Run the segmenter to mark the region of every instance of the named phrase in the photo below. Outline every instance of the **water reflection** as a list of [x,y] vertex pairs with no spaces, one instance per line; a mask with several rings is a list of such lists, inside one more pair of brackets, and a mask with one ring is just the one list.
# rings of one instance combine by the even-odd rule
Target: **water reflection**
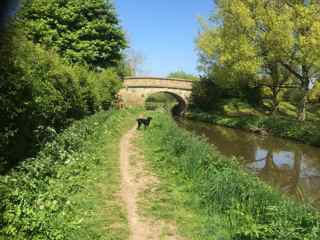
[[320,207],[320,148],[310,146],[283,139],[270,136],[262,136],[239,130],[222,127],[209,124],[194,122],[186,120],[179,120],[178,124],[183,127],[200,135],[204,135],[207,139],[217,147],[222,154],[229,156],[237,156],[245,167],[273,186],[277,188],[286,194],[294,196],[300,200],[305,201],[309,201],[315,206]]

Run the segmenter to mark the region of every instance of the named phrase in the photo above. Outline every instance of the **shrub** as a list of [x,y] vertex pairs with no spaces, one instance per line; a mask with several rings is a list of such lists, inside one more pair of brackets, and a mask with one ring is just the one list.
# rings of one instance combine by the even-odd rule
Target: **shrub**
[[1,36],[0,43],[0,110],[1,114],[0,121],[0,173],[25,157],[31,156],[37,151],[45,138],[44,133],[51,128],[58,132],[70,124],[73,120],[78,119],[102,109],[108,109],[112,104],[113,99],[121,84],[120,80],[114,70],[108,69],[98,73],[91,71],[86,67],[66,64],[54,51],[44,50],[40,45],[36,45],[26,40],[18,30],[13,30]]
[[203,78],[199,80],[201,81],[195,81],[193,84],[193,88],[191,96],[191,108],[198,109],[205,111],[209,111],[213,109],[217,108],[217,105],[221,98],[224,93],[220,87],[211,80],[209,79]]

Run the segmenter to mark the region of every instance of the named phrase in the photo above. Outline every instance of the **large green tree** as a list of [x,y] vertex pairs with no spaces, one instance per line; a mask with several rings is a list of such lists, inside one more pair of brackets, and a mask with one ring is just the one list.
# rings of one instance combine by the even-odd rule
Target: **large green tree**
[[91,68],[105,68],[117,66],[122,58],[122,50],[126,48],[127,44],[125,39],[125,35],[120,25],[114,8],[110,0],[25,0],[23,10],[20,16],[25,26],[29,39],[36,43],[40,43],[48,48],[56,50],[59,54],[72,63],[88,64]]
[[[287,71],[298,85],[301,92],[301,100],[298,107],[298,118],[305,121],[307,96],[317,80],[318,82],[320,71],[320,6],[318,1],[308,1],[296,0],[292,1],[278,0],[216,0],[218,11],[212,19],[215,22],[214,27],[206,27],[198,40],[198,46],[205,63],[213,63],[223,69],[232,77],[244,74],[254,74],[258,80],[263,82],[267,79],[263,76],[267,73],[272,84],[279,82],[279,75],[275,74],[278,68],[283,72]],[[268,67],[272,66],[271,71],[265,71]]]

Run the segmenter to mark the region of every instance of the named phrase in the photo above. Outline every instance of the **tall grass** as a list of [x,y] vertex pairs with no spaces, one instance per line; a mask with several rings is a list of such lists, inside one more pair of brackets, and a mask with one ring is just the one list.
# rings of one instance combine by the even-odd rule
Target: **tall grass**
[[162,113],[154,113],[154,121],[150,129],[144,132],[144,144],[148,150],[148,158],[156,172],[165,179],[169,179],[170,184],[176,184],[177,188],[182,185],[188,186],[182,190],[188,192],[184,199],[200,215],[206,219],[206,223],[201,224],[198,232],[190,235],[194,239],[278,239],[320,239],[320,215],[309,207],[301,205],[291,200],[287,199],[254,176],[246,172],[232,159],[228,159],[223,156],[203,139],[195,136],[178,127],[170,117]]

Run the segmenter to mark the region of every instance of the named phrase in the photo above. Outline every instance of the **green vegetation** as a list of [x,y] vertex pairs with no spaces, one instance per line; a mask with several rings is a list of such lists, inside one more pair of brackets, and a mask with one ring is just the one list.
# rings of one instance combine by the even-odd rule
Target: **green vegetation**
[[[117,111],[112,109],[123,76],[138,70],[139,57],[132,55],[125,59],[124,52],[127,42],[111,0],[23,0],[21,10],[0,38],[0,239],[16,240],[33,239],[72,240],[81,239],[128,239],[129,233],[127,220],[120,201],[116,195],[119,191],[119,178],[118,145],[120,137],[133,124],[138,110]],[[288,138],[320,146],[320,80],[320,5],[318,1],[251,0],[216,0],[217,10],[208,23],[203,23],[203,30],[197,41],[200,55],[200,68],[204,74],[202,78],[180,71],[172,72],[168,77],[194,80],[189,117],[199,120]],[[150,201],[144,206],[149,214],[169,220],[175,220],[186,237],[193,239],[235,239],[252,240],[283,239],[294,240],[299,239],[318,240],[320,235],[320,216],[311,206],[299,204],[285,197],[242,169],[234,160],[226,158],[204,140],[178,128],[166,113],[150,113],[153,117],[151,127],[141,133],[140,142],[152,167],[161,179],[157,193],[145,194]],[[152,109],[160,107],[169,110],[177,103],[177,99],[165,92],[151,96],[146,102],[146,107]]]
[[207,112],[201,110],[193,109],[186,113],[185,117],[195,120],[224,126],[228,127],[241,129],[261,134],[268,134],[309,144],[316,146],[320,146],[320,135],[317,130],[320,126],[319,115],[313,110],[306,112],[309,120],[304,122],[299,121],[294,118],[296,109],[295,106],[287,102],[282,102],[279,106],[278,114],[270,115],[266,115],[263,109],[252,105],[247,102],[236,98],[237,99],[218,99],[216,105],[215,110]]
[[54,0],[46,1],[24,1],[18,18],[13,20],[0,37],[0,110],[1,114],[0,123],[0,174],[5,172],[20,161],[35,154],[45,142],[52,140],[55,134],[60,132],[76,120],[99,111],[109,109],[113,104],[116,94],[121,86],[121,77],[124,73],[125,67],[121,55],[121,50],[125,45],[125,41],[112,6],[108,1],[60,1]]
[[168,111],[170,110],[178,103],[175,97],[172,95],[168,93],[162,92],[158,92],[160,93],[153,94],[146,99],[145,104],[145,108],[148,110],[154,110],[158,109],[158,108],[167,110]]
[[173,78],[182,79],[195,81],[199,80],[199,77],[196,76],[192,74],[187,73],[182,70],[178,70],[178,71],[173,72],[168,75],[167,77],[169,78]]
[[127,45],[123,31],[120,26],[115,10],[110,0],[70,0],[66,1],[48,0],[35,0],[31,1],[26,1],[23,9],[20,14],[20,20],[24,22],[26,32],[29,39],[36,43],[40,43],[48,49],[55,49],[59,54],[72,63],[86,64],[93,68],[102,68],[117,67],[122,58],[122,51]]
[[98,0],[92,1],[24,0],[17,17],[7,24],[0,36],[0,174],[0,239],[62,239],[128,239],[127,219],[121,205],[115,195],[119,190],[118,142],[122,134],[133,122],[135,111],[104,112],[111,109],[117,93],[121,85],[121,78],[129,68],[123,59],[122,51],[126,46],[126,41],[111,1]]
[[236,116],[230,116],[218,114],[211,114],[200,112],[190,112],[185,116],[191,119],[225,126],[233,128],[237,128],[250,131],[257,133],[264,134],[270,134],[276,136],[282,137],[309,144],[316,146],[320,146],[320,134],[318,130],[320,126],[320,123],[308,122],[302,122],[295,120],[277,116],[270,117],[261,115],[261,116],[248,115]]
[[41,144],[50,139],[53,132],[59,132],[67,126],[75,119],[79,119],[89,114],[91,114],[101,109],[108,109],[111,105],[115,94],[120,87],[120,80],[117,74],[111,70],[106,70],[100,73],[90,72],[87,68],[78,66],[73,66],[66,64],[54,51],[45,51],[39,46],[33,44],[25,40],[23,36],[13,33],[2,37],[2,43],[0,49],[2,63],[0,67],[2,73],[0,77],[1,81],[0,92],[1,125],[0,132],[0,169],[14,164],[25,157],[30,156],[39,148]]
[[35,158],[26,160],[18,167],[5,176],[0,176],[0,188],[1,192],[0,199],[0,239],[52,239],[56,240],[63,239],[128,239],[128,229],[125,215],[120,204],[115,195],[119,190],[119,178],[118,146],[120,137],[133,123],[138,111],[132,110],[130,111],[121,111],[101,112],[95,115],[76,122],[44,147]]
[[[314,101],[315,92],[319,81],[320,65],[320,24],[320,6],[318,1],[305,1],[265,0],[257,1],[237,0],[233,1],[223,0],[217,0],[215,11],[208,23],[202,22],[203,30],[198,39],[197,44],[200,56],[200,68],[204,73],[204,83],[211,82],[216,86],[217,90],[202,90],[207,84],[200,86],[195,94],[198,105],[206,106],[206,99],[211,99],[217,92],[221,96],[244,98],[251,103],[268,108],[268,112],[276,114],[280,103],[289,99],[296,107],[296,117],[303,122],[306,118],[307,105]],[[318,102],[320,98],[316,97]]]
[[[316,130],[320,123],[319,106],[319,80],[320,64],[319,43],[320,29],[315,20],[320,18],[320,4],[315,1],[253,1],[237,0],[233,1],[219,0],[216,4],[216,10],[208,22],[202,21],[202,31],[197,41],[197,45],[200,56],[200,68],[204,74],[200,81],[194,84],[191,100],[191,116],[196,119],[257,132],[270,133],[274,135],[292,139],[319,146],[319,136]],[[303,121],[307,120],[305,124],[299,122],[295,120]]]
[[[171,118],[164,113],[152,113],[154,120],[149,130],[143,132],[143,140],[141,144],[145,149],[146,157],[153,169],[159,176],[162,182],[158,189],[157,196],[150,197],[153,202],[146,204],[147,212],[159,218],[176,221],[181,232],[191,239],[280,239],[306,239],[310,240],[319,238],[320,232],[320,215],[307,206],[303,206],[285,198],[255,177],[246,172],[233,159],[227,159],[221,155],[204,140],[178,128]],[[145,193],[151,195],[156,193]]]

